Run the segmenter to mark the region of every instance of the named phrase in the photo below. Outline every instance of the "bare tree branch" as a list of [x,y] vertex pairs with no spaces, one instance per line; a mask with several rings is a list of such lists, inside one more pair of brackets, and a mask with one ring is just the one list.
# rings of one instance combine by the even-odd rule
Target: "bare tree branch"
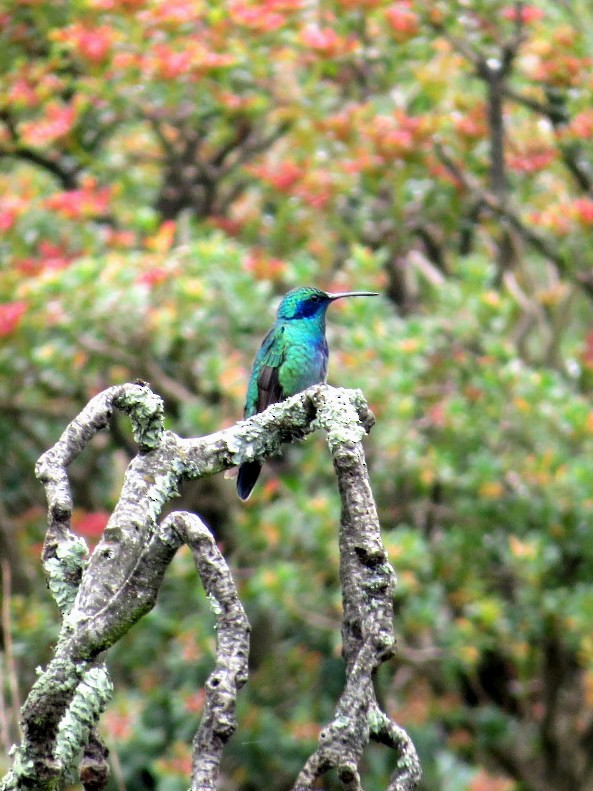
[[434,148],[439,159],[447,169],[471,194],[475,201],[479,203],[493,213],[503,217],[523,239],[547,259],[554,264],[558,271],[565,275],[567,274],[567,264],[563,256],[542,236],[532,229],[525,225],[516,212],[506,202],[502,202],[493,194],[485,190],[468,174],[454,160],[447,152],[441,144],[437,143]]
[[[196,567],[217,619],[217,663],[206,684],[206,707],[193,744],[192,791],[215,791],[222,749],[236,728],[234,711],[237,691],[246,682],[249,626],[228,567],[208,530],[197,516],[179,511],[158,522],[162,506],[174,495],[181,480],[213,474],[245,460],[276,454],[281,444],[321,427],[326,430],[342,499],[340,542],[344,609],[343,634],[347,680],[333,720],[323,729],[319,746],[300,774],[295,789],[311,788],[315,778],[335,766],[345,789],[361,789],[358,767],[364,746],[372,737],[396,750],[400,760],[389,787],[395,791],[412,791],[420,775],[418,759],[409,738],[378,709],[372,683],[372,672],[394,652],[391,602],[395,578],[382,544],[376,511],[367,475],[361,440],[374,421],[360,392],[316,386],[236,426],[199,439],[183,439],[163,428],[163,402],[143,383],[113,387],[96,396],[67,428],[58,442],[38,460],[37,474],[46,489],[50,519],[42,556],[48,584],[65,619],[53,658],[34,685],[22,709],[23,744],[13,750],[13,766],[0,785],[2,791],[20,790],[47,791],[58,789],[82,748],[81,778],[87,791],[101,791],[107,780],[106,750],[96,737],[95,726],[111,695],[111,682],[101,655],[153,606],[167,566],[182,543],[191,547]],[[90,560],[85,542],[70,531],[72,504],[67,467],[99,430],[108,426],[114,408],[129,414],[140,451],[126,471],[122,492],[102,538]]]
[[79,184],[79,176],[82,170],[82,165],[78,162],[67,164],[64,157],[46,155],[29,146],[24,145],[20,138],[15,121],[7,109],[1,109],[0,114],[0,119],[5,125],[10,135],[12,144],[5,148],[0,147],[0,157],[20,159],[40,167],[53,175],[65,190],[75,190]]

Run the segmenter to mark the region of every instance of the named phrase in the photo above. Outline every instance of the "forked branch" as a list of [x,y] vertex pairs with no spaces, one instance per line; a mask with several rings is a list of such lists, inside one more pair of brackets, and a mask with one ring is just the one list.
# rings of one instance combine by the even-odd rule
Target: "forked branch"
[[[47,490],[49,521],[42,557],[48,583],[64,618],[61,633],[51,662],[35,683],[22,709],[23,742],[13,750],[13,766],[0,785],[1,791],[20,789],[48,791],[61,787],[82,749],[80,776],[86,791],[101,791],[107,779],[107,753],[94,728],[111,695],[111,682],[101,655],[154,605],[167,566],[183,543],[191,547],[197,571],[217,617],[217,659],[206,685],[206,706],[194,740],[192,791],[215,789],[223,747],[236,729],[235,706],[237,692],[247,679],[249,626],[230,571],[207,528],[195,514],[176,512],[159,522],[162,506],[174,495],[181,480],[213,474],[246,460],[274,455],[283,444],[321,427],[326,430],[342,500],[340,547],[344,610],[343,637],[347,679],[332,721],[322,730],[318,747],[298,777],[294,789],[310,789],[318,776],[335,767],[345,789],[362,789],[358,769],[363,749],[371,738],[396,750],[399,763],[388,788],[394,791],[412,791],[421,775],[415,749],[404,731],[379,710],[371,678],[379,664],[394,654],[392,599],[395,577],[384,550],[360,440],[375,422],[360,392],[317,386],[232,427],[203,438],[186,440],[164,430],[162,402],[143,382],[110,388],[92,399],[57,442],[38,462],[37,474]],[[70,531],[72,504],[67,467],[99,430],[108,426],[114,408],[130,414],[139,451],[126,470],[121,496],[99,543],[89,560],[85,542]]]

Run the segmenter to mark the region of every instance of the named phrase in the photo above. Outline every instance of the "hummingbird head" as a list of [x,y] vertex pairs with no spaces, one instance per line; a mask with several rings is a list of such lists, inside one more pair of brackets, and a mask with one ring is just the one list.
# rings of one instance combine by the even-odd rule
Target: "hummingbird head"
[[314,287],[299,287],[288,292],[281,301],[277,315],[281,319],[296,319],[311,318],[324,315],[330,303],[342,297],[363,296],[377,296],[377,292],[353,292],[329,293]]

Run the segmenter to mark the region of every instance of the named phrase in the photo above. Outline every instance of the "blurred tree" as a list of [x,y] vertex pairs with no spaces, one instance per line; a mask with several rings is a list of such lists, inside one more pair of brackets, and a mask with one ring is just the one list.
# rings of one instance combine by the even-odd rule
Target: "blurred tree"
[[[591,790],[593,724],[592,574],[590,549],[593,338],[591,326],[593,197],[592,10],[585,0],[531,4],[483,0],[424,3],[417,0],[232,1],[85,0],[51,4],[8,0],[0,12],[0,258],[0,388],[2,448],[0,529],[6,545],[17,545],[34,608],[13,597],[14,648],[24,689],[55,623],[36,581],[41,493],[31,474],[33,461],[89,397],[107,385],[140,376],[164,395],[170,426],[188,435],[210,432],[240,416],[250,360],[272,314],[274,296],[297,284],[383,290],[385,302],[336,312],[330,380],[364,389],[380,422],[368,443],[371,471],[388,548],[401,578],[397,598],[402,664],[376,678],[387,708],[412,729],[426,769],[425,788],[449,790]],[[268,474],[255,502],[240,510],[224,480],[183,489],[183,502],[211,523],[237,573],[255,633],[252,680],[238,709],[254,738],[234,745],[224,768],[226,788],[286,787],[331,708],[339,666],[336,544],[332,529],[339,502],[312,440]],[[164,599],[113,658],[113,671],[130,685],[119,692],[108,716],[127,788],[184,788],[179,770],[211,656],[210,634],[194,613],[203,608],[182,554],[168,583],[184,593]],[[87,451],[73,471],[80,532],[96,536],[112,503],[131,444],[126,427],[117,423],[110,439]],[[390,768],[371,750],[366,757],[370,788],[382,787]],[[174,743],[180,755],[169,763],[156,757]],[[293,669],[287,680],[278,655]]]

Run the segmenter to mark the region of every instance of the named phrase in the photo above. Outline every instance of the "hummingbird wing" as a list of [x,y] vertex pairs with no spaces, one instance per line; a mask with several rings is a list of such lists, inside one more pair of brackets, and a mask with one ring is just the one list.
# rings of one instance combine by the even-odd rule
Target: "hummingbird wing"
[[269,405],[284,400],[285,396],[279,378],[279,372],[284,359],[284,344],[283,340],[284,326],[273,328],[264,339],[260,351],[259,370],[257,378],[257,411],[260,412],[266,409]]
[[[284,359],[284,326],[274,325],[264,339],[256,357],[248,388],[247,400],[245,408],[245,417],[264,410],[271,404],[283,400],[285,396],[279,381],[279,371]],[[250,461],[240,464],[237,480],[237,491],[239,496],[243,501],[248,499],[261,471],[261,461]]]

